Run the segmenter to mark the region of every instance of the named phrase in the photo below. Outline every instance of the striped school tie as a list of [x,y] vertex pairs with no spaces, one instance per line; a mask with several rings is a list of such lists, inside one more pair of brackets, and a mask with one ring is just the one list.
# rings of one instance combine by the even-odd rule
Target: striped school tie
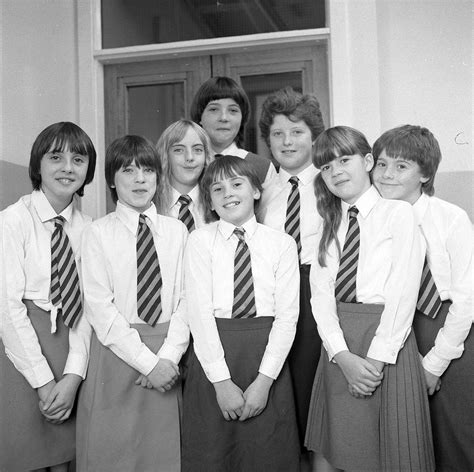
[[354,206],[348,209],[349,223],[339,267],[335,284],[335,296],[338,301],[350,303],[356,303],[356,286],[357,266],[359,254],[360,238],[360,229],[357,219],[358,209]]
[[51,301],[55,307],[62,304],[58,311],[63,317],[64,323],[67,327],[72,328],[77,319],[81,316],[82,312],[81,294],[80,289],[79,278],[74,256],[69,239],[64,229],[65,218],[59,215],[52,220],[55,226],[51,240]]
[[158,257],[154,243],[152,233],[146,221],[145,215],[139,214],[139,221],[136,247],[137,253],[137,312],[139,317],[150,325],[154,327],[162,311],[161,300],[161,293],[162,281]]
[[294,238],[296,242],[298,251],[298,256],[300,259],[301,251],[300,222],[300,194],[298,186],[299,180],[296,176],[292,176],[289,180],[289,182],[292,186],[287,202],[287,206],[285,228],[285,232]]
[[442,302],[433,277],[426,257],[425,257],[422,274],[420,287],[417,304],[417,308],[420,312],[429,317],[434,319],[437,315],[442,305]]
[[181,195],[178,200],[181,205],[179,210],[178,219],[182,221],[186,226],[189,233],[195,229],[195,224],[194,219],[190,211],[189,206],[192,200],[188,195]]
[[244,230],[241,228],[235,228],[234,233],[239,240],[236,248],[234,260],[234,296],[232,314],[232,318],[248,318],[256,316],[256,307],[254,290],[251,263],[250,252],[244,237]]

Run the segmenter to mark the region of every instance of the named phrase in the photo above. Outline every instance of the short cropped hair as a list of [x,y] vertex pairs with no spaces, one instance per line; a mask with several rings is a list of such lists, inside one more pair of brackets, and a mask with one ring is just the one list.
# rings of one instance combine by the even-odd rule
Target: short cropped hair
[[303,120],[311,131],[312,138],[313,142],[325,128],[320,108],[319,102],[315,96],[310,94],[302,94],[288,86],[275,92],[267,97],[262,106],[261,116],[259,122],[259,126],[262,137],[269,147],[270,128],[274,121],[275,116],[281,114],[294,122]]
[[[205,172],[202,181],[202,188],[206,211],[205,219],[207,223],[220,219],[216,212],[212,210],[211,189],[212,184],[219,180],[240,176],[247,177],[253,189],[262,192],[262,185],[260,179],[253,166],[244,159],[236,156],[226,155],[214,159],[214,161],[210,163]],[[255,212],[258,207],[258,199],[254,204]]]
[[161,166],[156,149],[152,142],[145,137],[134,135],[126,135],[113,141],[107,148],[105,160],[105,177],[114,203],[118,201],[118,197],[114,182],[116,172],[123,168],[135,163],[139,167],[144,167],[154,169],[157,175],[157,182],[161,174]]
[[84,194],[84,186],[93,181],[96,163],[96,150],[89,136],[78,126],[71,122],[59,122],[50,125],[46,128],[38,135],[33,144],[30,155],[29,168],[29,175],[34,190],[40,190],[42,181],[41,176],[41,161],[45,154],[49,152],[63,152],[68,149],[70,152],[88,156],[88,166],[86,176],[84,183],[76,192],[81,198]]
[[407,124],[394,128],[383,133],[375,142],[373,148],[373,155],[376,162],[381,153],[385,150],[387,156],[393,158],[401,158],[415,162],[419,165],[421,173],[428,180],[422,184],[422,191],[431,197],[434,193],[434,181],[437,170],[442,157],[438,142],[430,130],[424,127]]
[[244,137],[245,129],[250,117],[250,103],[247,95],[243,88],[235,82],[232,78],[222,76],[220,77],[214,77],[209,79],[202,84],[196,93],[192,102],[190,111],[191,119],[198,124],[201,124],[202,115],[209,102],[227,98],[233,99],[237,103],[240,108],[242,116],[241,124],[237,136],[235,140],[238,147],[243,149],[244,145]]

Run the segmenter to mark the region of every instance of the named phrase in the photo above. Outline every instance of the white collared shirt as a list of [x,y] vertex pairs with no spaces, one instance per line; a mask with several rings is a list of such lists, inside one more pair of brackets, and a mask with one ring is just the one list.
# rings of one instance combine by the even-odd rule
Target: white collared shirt
[[473,238],[472,225],[465,211],[454,205],[438,198],[422,194],[413,206],[419,224],[427,247],[426,253],[430,269],[442,300],[452,300],[451,305],[443,327],[439,331],[433,347],[423,359],[423,365],[425,369],[437,376],[442,375],[449,365],[450,361],[461,356],[464,349],[464,342],[471,328],[474,314],[473,305],[473,272],[472,259],[473,249],[472,244]]
[[184,314],[182,261],[187,234],[186,228],[182,222],[170,217],[158,215],[153,204],[144,213],[152,232],[158,256],[163,284],[161,290],[162,313],[157,323],[171,321],[166,342],[157,356],[142,341],[136,329],[129,327],[131,323],[145,324],[137,315],[137,271],[136,242],[138,227],[139,213],[117,201],[116,211],[94,222],[84,232],[82,242],[82,268],[87,316],[97,335],[100,342],[111,349],[115,354],[143,375],[148,375],[156,365],[160,357],[166,357],[177,363],[188,346],[189,332]]
[[[295,176],[299,178],[300,210],[301,264],[311,264],[316,253],[316,236],[322,224],[322,219],[318,212],[316,197],[314,191],[314,179],[319,171],[312,164]],[[285,231],[287,203],[292,186],[289,179],[293,176],[281,168],[276,179],[264,190],[258,211],[258,219],[268,226],[281,231]]]
[[[236,226],[221,220],[193,232],[189,236],[185,259],[185,283],[188,306],[188,317],[194,340],[195,352],[209,380],[213,383],[231,378],[214,318],[231,318],[234,292],[234,258],[238,239],[233,233]],[[243,225],[245,232],[245,239],[251,254],[253,280],[257,312],[257,316],[270,316],[275,318],[269,337],[268,343],[258,371],[272,378],[277,378],[287,356],[294,338],[299,310],[299,273],[296,243],[290,236],[257,223],[254,217]]]
[[[359,212],[357,217],[360,229],[360,245],[356,287],[357,301],[363,303],[385,304],[378,328],[368,350],[367,357],[391,364],[395,364],[399,352],[410,332],[416,305],[424,258],[419,233],[411,205],[406,202],[382,199],[373,185],[359,199],[354,205],[358,207]],[[319,332],[330,359],[340,352],[348,349],[339,322],[336,309],[335,282],[339,266],[339,258],[336,247],[333,241],[326,259],[327,267],[321,267],[315,258],[310,274],[312,296],[311,301],[313,313],[317,323]],[[342,220],[337,235],[342,250],[348,226],[347,212],[349,205],[342,201]]]
[[[199,185],[196,185],[187,195],[191,198],[191,202],[188,206],[195,223],[195,227],[198,228],[205,224],[205,211],[204,207],[201,203]],[[178,200],[182,194],[172,187],[171,190],[171,206],[169,209],[168,216],[178,219],[181,204]]]
[[[51,312],[52,333],[56,330],[57,307],[54,307],[50,300],[51,270],[51,237],[55,227],[52,219],[58,216],[42,191],[34,191],[6,209],[2,213],[1,240],[2,246],[0,263],[5,271],[4,288],[3,327],[2,337],[6,353],[17,369],[26,379],[33,388],[38,388],[53,380],[54,376],[41,350],[36,333],[29,320],[26,307],[22,300],[31,300],[40,308]],[[85,378],[87,368],[91,330],[85,316],[81,316],[73,328],[69,330],[69,351],[63,374],[73,373]],[[80,277],[80,240],[83,229],[92,219],[80,213],[74,200],[60,215],[65,218],[64,230],[68,236],[73,251],[78,272]]]
[[[245,159],[249,153],[249,152],[245,150],[238,147],[234,141],[233,143],[221,152],[217,153],[211,149],[211,153],[214,159],[215,154],[227,155],[231,155],[239,157]],[[277,176],[276,168],[270,160],[268,170],[265,179],[262,183],[263,188],[267,188],[271,183]]]

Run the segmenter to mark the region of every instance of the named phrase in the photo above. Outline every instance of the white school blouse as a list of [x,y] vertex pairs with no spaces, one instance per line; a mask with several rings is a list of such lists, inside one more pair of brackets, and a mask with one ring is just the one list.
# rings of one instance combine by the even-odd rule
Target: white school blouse
[[[50,302],[51,268],[51,238],[54,228],[53,218],[58,216],[42,191],[35,191],[31,194],[25,196],[2,212],[1,237],[2,250],[0,264],[4,269],[2,320],[3,328],[2,338],[6,354],[18,370],[33,388],[38,388],[53,380],[54,376],[41,350],[36,333],[28,317],[26,307],[22,300],[31,300],[40,308],[50,312],[52,334],[56,331],[57,308]],[[84,314],[69,332],[69,351],[63,374],[73,373],[85,378],[88,363],[91,329]],[[68,236],[75,258],[77,269],[80,277],[80,240],[83,229],[92,219],[81,213],[74,201],[59,214],[65,218],[64,229]]]
[[[234,141],[233,143],[221,152],[218,154],[236,156],[245,159],[249,152],[245,150],[238,147]],[[264,182],[261,183],[264,189],[277,177],[277,173],[275,167],[271,161],[269,161],[269,167],[266,174]],[[215,151],[211,150],[211,153],[214,157],[216,153]]]
[[[398,353],[410,332],[417,300],[424,258],[422,251],[419,231],[416,224],[414,212],[410,204],[406,202],[383,199],[372,185],[354,205],[359,209],[358,220],[360,231],[360,246],[356,285],[357,302],[365,303],[384,304],[384,308],[378,328],[368,350],[367,356],[380,361],[392,364],[396,363]],[[311,268],[310,279],[312,296],[311,301],[313,312],[321,338],[331,360],[338,353],[348,349],[339,322],[336,308],[335,289],[335,281],[339,265],[339,258],[334,241],[329,248],[329,253],[326,259],[327,267],[321,267],[316,258]],[[347,212],[349,205],[342,201],[342,220],[337,236],[342,250],[348,226]]]
[[[231,378],[214,318],[231,318],[234,292],[234,257],[238,239],[233,233],[235,226],[227,222],[219,220],[191,233],[188,240],[185,257],[185,282],[189,321],[194,340],[195,352],[209,381],[214,383]],[[299,272],[296,243],[290,236],[257,223],[254,216],[243,225],[245,232],[245,239],[251,254],[252,271],[256,302],[257,316],[270,316],[275,318],[264,354],[259,368],[259,372],[273,379],[277,378],[287,356],[294,338],[299,309]]]
[[[299,178],[300,206],[301,264],[311,264],[316,253],[316,236],[320,229],[322,223],[322,219],[318,212],[316,198],[314,191],[314,180],[319,171],[312,164],[295,176]],[[259,206],[257,218],[266,225],[281,231],[285,231],[287,202],[292,186],[288,181],[293,175],[280,168],[278,175],[268,187],[264,190]]]
[[182,303],[184,295],[183,288],[182,260],[188,231],[182,222],[170,217],[158,215],[153,204],[144,213],[149,220],[158,256],[163,284],[161,289],[162,313],[157,323],[171,321],[166,340],[158,355],[150,350],[142,341],[136,329],[130,327],[130,323],[146,323],[138,317],[136,288],[137,282],[136,238],[138,229],[139,213],[117,201],[116,211],[92,223],[84,232],[82,242],[83,265],[82,269],[87,317],[96,333],[98,340],[134,369],[147,376],[156,365],[160,357],[165,357],[177,363],[186,349],[189,341],[189,332]]
[[464,349],[464,341],[469,333],[473,320],[474,313],[473,304],[472,225],[465,211],[455,205],[423,193],[413,206],[419,224],[427,247],[426,252],[430,268],[439,293],[442,300],[451,300],[452,302],[443,327],[439,331],[432,349],[427,353],[422,362],[425,369],[437,376],[442,375],[449,365],[450,361],[461,356]]
[[[188,194],[192,201],[190,203],[188,207],[194,219],[195,227],[198,228],[205,224],[205,211],[204,207],[201,203],[200,198],[200,192],[199,187],[197,184]],[[178,200],[181,195],[179,192],[172,187],[171,198],[171,206],[168,211],[169,216],[177,219],[179,215],[179,211],[181,207],[181,204]]]

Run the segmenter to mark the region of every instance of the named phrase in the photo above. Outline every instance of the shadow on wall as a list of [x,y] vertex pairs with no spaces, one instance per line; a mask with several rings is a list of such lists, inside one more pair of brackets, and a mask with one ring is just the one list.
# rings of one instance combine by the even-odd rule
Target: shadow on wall
[[452,203],[460,207],[466,211],[470,219],[474,224],[474,196],[473,192],[474,186],[474,171],[461,171],[459,172],[443,172],[436,175],[435,184],[435,196]]
[[22,166],[4,161],[0,161],[0,211],[4,209],[11,204],[16,202],[23,195],[31,193],[32,189],[31,183],[28,174],[28,167]]

